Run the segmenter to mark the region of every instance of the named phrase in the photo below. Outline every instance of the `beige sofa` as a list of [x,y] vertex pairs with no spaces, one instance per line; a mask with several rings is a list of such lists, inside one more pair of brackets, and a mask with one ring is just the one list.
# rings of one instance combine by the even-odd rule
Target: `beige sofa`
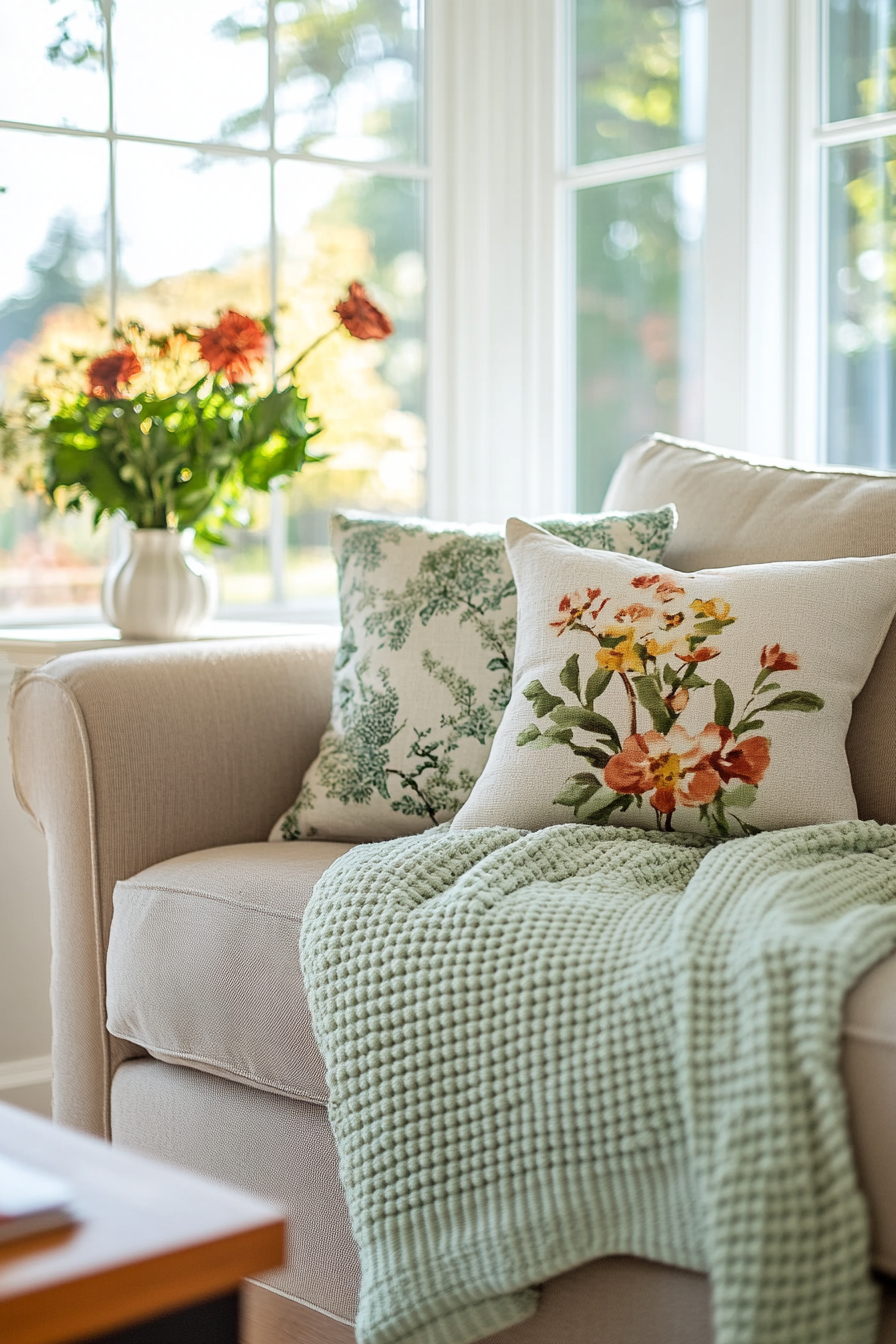
[[[247,1293],[246,1340],[340,1344],[351,1342],[359,1273],[327,1117],[325,1080],[300,982],[298,943],[301,916],[315,880],[346,845],[325,842],[265,843],[273,821],[291,803],[327,720],[335,636],[158,646],[69,655],[25,677],[14,690],[10,739],[19,797],[48,837],[52,907],[55,1108],[58,1120],[275,1198],[290,1211],[288,1264]],[[667,560],[679,568],[896,551],[896,477],[762,465],[656,438],[629,452],[609,491],[608,504],[625,509],[676,501],[681,521]],[[708,1344],[711,1338],[709,1282],[702,1276],[642,1260],[618,1258],[589,1263],[546,1283],[537,1316],[492,1338],[500,1344]],[[896,955],[873,968],[845,1004],[842,1060],[859,1174],[871,1211],[874,1264],[885,1288],[879,1340],[896,1340],[896,1240]],[[848,745],[861,816],[896,820],[896,637],[892,634],[856,707]]]

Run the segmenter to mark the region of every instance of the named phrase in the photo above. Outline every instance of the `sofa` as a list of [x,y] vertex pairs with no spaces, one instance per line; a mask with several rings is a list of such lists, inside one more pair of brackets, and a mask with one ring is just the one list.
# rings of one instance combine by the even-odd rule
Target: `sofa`
[[[10,739],[17,795],[47,838],[51,900],[54,1109],[58,1121],[272,1198],[289,1212],[289,1251],[284,1267],[245,1288],[243,1335],[252,1344],[350,1344],[359,1273],[327,1110],[327,1084],[301,983],[298,948],[302,915],[316,880],[349,845],[330,841],[267,842],[272,825],[293,801],[327,722],[336,634],[316,632],[286,638],[141,646],[66,655],[23,677],[13,690]],[[675,501],[681,518],[666,559],[676,569],[896,552],[896,475],[759,462],[655,435],[627,453],[610,487],[606,507],[631,510]],[[616,1257],[581,1265],[545,1283],[537,1315],[490,1338],[495,1344],[711,1344],[710,1282],[702,1275],[644,1260]],[[879,1341],[896,1341],[896,958],[884,955],[844,1003],[842,1064],[858,1175],[870,1209],[874,1268],[883,1288]],[[873,724],[894,717],[895,634],[892,630],[855,708],[847,745],[860,817],[896,821],[896,766]]]

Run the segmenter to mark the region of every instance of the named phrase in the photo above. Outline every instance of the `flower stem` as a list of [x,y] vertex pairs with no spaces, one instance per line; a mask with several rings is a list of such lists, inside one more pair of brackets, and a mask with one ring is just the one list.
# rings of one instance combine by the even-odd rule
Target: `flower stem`
[[638,730],[637,725],[637,701],[634,690],[625,672],[620,670],[620,675],[624,685],[629,702],[630,714],[630,735],[635,736]]
[[340,322],[317,338],[294,360],[292,364],[282,371],[279,377],[284,377],[294,372],[301,362],[324,341],[337,331],[342,324]]

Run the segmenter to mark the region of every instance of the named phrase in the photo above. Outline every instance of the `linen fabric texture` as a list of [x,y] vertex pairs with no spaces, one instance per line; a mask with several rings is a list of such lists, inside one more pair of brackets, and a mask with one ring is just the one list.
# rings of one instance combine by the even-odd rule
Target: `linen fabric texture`
[[520,616],[513,695],[486,768],[454,823],[456,829],[495,825],[537,828],[572,820],[695,833],[716,839],[773,829],[852,819],[858,816],[845,747],[853,701],[870,671],[896,610],[896,556],[757,565],[684,573],[628,557],[583,550],[516,518],[507,524],[507,546],[519,593]]
[[[331,720],[293,807],[275,824],[270,839],[370,840],[414,834],[451,819],[466,800],[484,766],[497,727],[510,696],[516,623],[516,592],[500,531],[344,513],[331,518],[331,539],[339,571],[342,640],[335,663]],[[676,509],[669,504],[650,511],[558,518],[542,522],[548,531],[578,545],[660,560],[675,526]]]

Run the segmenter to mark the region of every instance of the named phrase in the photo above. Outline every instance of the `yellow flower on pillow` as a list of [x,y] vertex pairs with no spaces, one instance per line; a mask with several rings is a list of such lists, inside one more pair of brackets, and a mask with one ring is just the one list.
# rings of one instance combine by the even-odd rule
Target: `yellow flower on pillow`
[[641,655],[635,645],[636,631],[634,626],[609,626],[602,634],[619,640],[613,648],[603,647],[595,654],[598,667],[604,670],[614,672],[643,674],[645,670]]
[[719,597],[707,600],[696,599],[689,605],[698,618],[702,618],[718,620],[724,620],[728,617],[730,610],[730,604]]

